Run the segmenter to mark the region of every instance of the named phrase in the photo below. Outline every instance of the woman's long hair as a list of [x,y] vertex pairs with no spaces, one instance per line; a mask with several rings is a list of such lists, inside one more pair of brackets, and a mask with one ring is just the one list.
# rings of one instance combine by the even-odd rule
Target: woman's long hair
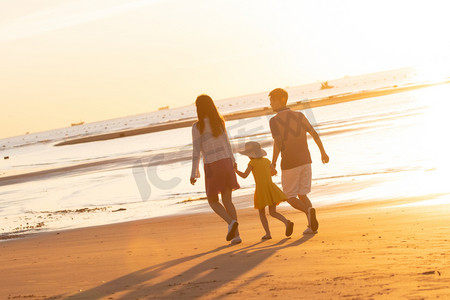
[[225,131],[225,124],[224,120],[222,116],[218,111],[211,97],[207,95],[203,94],[198,96],[195,103],[196,104],[198,120],[197,124],[199,130],[202,135],[205,127],[205,123],[204,119],[207,117],[209,120],[213,135],[213,136],[217,137]]

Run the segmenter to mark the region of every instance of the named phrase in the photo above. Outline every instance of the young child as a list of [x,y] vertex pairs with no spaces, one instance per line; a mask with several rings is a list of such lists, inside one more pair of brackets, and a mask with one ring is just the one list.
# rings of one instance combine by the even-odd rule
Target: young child
[[248,156],[251,159],[245,172],[240,172],[235,164],[235,171],[241,178],[246,178],[251,171],[254,177],[256,186],[254,196],[254,207],[259,210],[259,214],[261,222],[266,233],[262,238],[264,240],[271,239],[271,235],[264,207],[269,206],[269,214],[273,217],[281,221],[285,224],[286,228],[285,234],[288,236],[292,235],[294,223],[287,219],[282,215],[276,211],[276,206],[281,202],[287,200],[287,198],[283,192],[279,189],[277,185],[272,182],[271,176],[276,175],[276,170],[271,166],[271,162],[262,156],[267,155],[266,151],[262,149],[260,144],[256,142],[249,142],[245,144],[245,150],[239,152],[240,154]]

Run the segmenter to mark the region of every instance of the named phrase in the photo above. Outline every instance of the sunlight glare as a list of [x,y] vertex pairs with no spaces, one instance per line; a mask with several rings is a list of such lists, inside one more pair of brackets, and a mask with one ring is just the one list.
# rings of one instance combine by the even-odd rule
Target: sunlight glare
[[417,73],[417,79],[420,81],[432,83],[436,83],[450,80],[450,60],[444,62],[423,64],[419,65],[414,68]]

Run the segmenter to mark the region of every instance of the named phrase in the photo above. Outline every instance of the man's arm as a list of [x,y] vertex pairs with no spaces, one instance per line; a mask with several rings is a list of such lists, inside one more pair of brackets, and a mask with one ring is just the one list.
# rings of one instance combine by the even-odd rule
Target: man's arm
[[275,169],[277,161],[277,160],[279,156],[280,152],[279,142],[277,142],[274,138],[273,149],[273,155],[271,164]]
[[277,127],[275,123],[275,121],[272,117],[269,122],[271,133],[274,141],[273,144],[273,153],[271,165],[272,166],[275,168],[276,168],[276,163],[280,153],[281,141],[281,137]]
[[329,162],[329,158],[327,154],[326,153],[321,140],[318,134],[312,126],[306,117],[305,116],[302,120],[302,124],[305,128],[306,130],[313,138],[321,153],[321,159],[324,164]]

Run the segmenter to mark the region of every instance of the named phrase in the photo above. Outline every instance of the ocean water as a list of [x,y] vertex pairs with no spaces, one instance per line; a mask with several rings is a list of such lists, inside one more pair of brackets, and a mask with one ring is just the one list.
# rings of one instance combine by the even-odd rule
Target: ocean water
[[[0,197],[0,232],[4,237],[14,234],[66,229],[126,221],[160,216],[209,210],[204,192],[203,176],[194,187],[189,183],[192,145],[190,128],[183,128],[111,140],[58,147],[53,145],[67,138],[135,127],[196,116],[193,105],[187,107],[124,118],[1,140]],[[449,127],[447,113],[450,94],[450,86],[446,84],[417,90],[310,109],[303,111],[320,134],[331,163],[324,165],[320,162],[320,153],[313,140],[308,139],[313,161],[313,190],[310,197],[315,206],[320,207],[342,203],[375,200],[383,201],[396,200],[423,205],[435,205],[449,201],[449,163],[446,131]],[[409,73],[391,72],[329,82],[337,87],[334,91],[317,89],[317,84],[288,89],[292,101],[303,100],[305,93],[318,98],[333,92],[352,92],[390,85],[394,79],[396,84],[408,83]],[[234,148],[241,148],[246,141],[254,140],[262,143],[270,159],[272,155],[271,137],[268,123],[270,116],[229,121],[226,125]],[[219,111],[226,113],[268,105],[267,92],[218,101]],[[250,175],[246,180],[238,178],[242,188],[235,192],[235,196],[251,194],[255,186]],[[249,159],[236,153],[238,168],[245,169]],[[252,207],[252,203],[242,202],[237,207]],[[273,182],[280,183],[280,176],[276,175]]]

